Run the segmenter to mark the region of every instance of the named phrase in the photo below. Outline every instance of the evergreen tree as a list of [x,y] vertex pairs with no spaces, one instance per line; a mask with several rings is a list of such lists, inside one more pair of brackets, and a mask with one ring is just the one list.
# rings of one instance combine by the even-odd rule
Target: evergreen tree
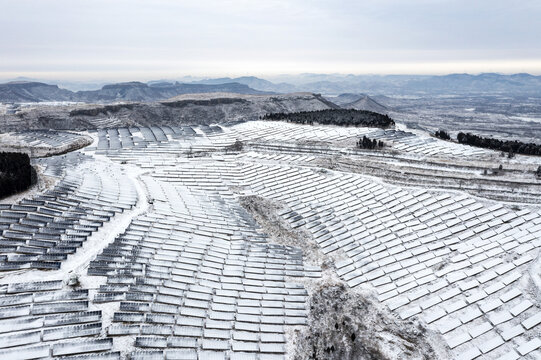
[[357,147],[363,149],[371,149],[380,148],[384,146],[384,144],[382,140],[378,141],[375,139],[371,139],[366,136],[364,136],[358,141],[357,142]]
[[376,127],[387,128],[395,124],[394,120],[387,115],[369,111],[350,109],[324,109],[326,110],[297,112],[291,113],[279,113],[265,114],[261,119],[265,120],[286,121],[295,123],[312,125],[315,123],[326,125],[351,126]]
[[460,143],[478,147],[492,149],[504,153],[508,153],[510,158],[517,154],[534,155],[541,156],[541,145],[533,143],[525,143],[515,140],[502,140],[491,138],[485,138],[469,133],[464,133],[460,132],[457,136],[458,143]]
[[32,169],[30,163],[30,157],[26,154],[0,152],[0,198],[8,196],[27,189],[32,184]]
[[451,138],[449,134],[445,131],[440,129],[441,130],[439,130],[435,132],[435,136],[444,140],[450,140]]

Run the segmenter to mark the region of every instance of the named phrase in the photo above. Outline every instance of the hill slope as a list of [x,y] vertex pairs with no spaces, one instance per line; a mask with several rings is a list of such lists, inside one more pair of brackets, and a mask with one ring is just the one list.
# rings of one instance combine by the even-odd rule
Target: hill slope
[[7,115],[0,118],[0,128],[10,131],[24,129],[91,129],[111,127],[188,124],[195,124],[254,120],[267,113],[308,111],[328,109],[332,107],[317,95],[309,93],[297,93],[281,95],[254,95],[223,93],[206,93],[204,94],[189,94],[177,96],[165,101],[148,103],[143,102],[103,105],[93,104],[58,106],[44,106],[38,105],[26,108],[14,115]]
[[380,103],[373,98],[365,94],[348,93],[344,93],[334,97],[328,98],[334,103],[345,109],[350,109],[363,110],[381,113],[386,113],[389,109],[384,105]]
[[374,111],[372,112],[384,113],[388,111],[387,107],[379,103],[370,97],[366,95],[357,100],[342,106],[343,108],[361,110]]
[[51,101],[72,101],[74,93],[68,90],[60,89],[57,85],[53,85],[37,82],[9,82],[11,83],[0,84],[0,102],[8,103],[15,102],[28,102]]

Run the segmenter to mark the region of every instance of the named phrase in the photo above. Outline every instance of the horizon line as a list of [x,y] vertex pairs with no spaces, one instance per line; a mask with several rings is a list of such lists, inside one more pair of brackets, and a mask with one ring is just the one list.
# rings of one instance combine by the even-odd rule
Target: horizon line
[[[124,83],[135,82],[146,83],[156,81],[180,81],[182,84],[182,78],[193,78],[193,81],[210,80],[225,78],[233,80],[237,78],[250,77],[256,78],[273,82],[272,78],[301,76],[339,76],[346,77],[365,76],[384,77],[401,76],[440,77],[454,75],[468,75],[472,76],[489,75],[511,76],[518,75],[541,76],[541,73],[529,72],[509,72],[488,71],[484,72],[460,72],[438,73],[378,73],[322,72],[286,73],[272,75],[252,74],[230,74],[202,75],[187,74],[181,75],[170,75],[151,77],[134,77],[100,78],[96,77],[92,78],[76,77],[57,77],[52,74],[40,76],[32,76],[33,73],[20,73],[16,76],[3,76],[0,71],[0,83],[5,84],[12,82],[45,82],[49,81],[85,83],[86,82],[103,82]],[[80,72],[81,75],[89,72]]]

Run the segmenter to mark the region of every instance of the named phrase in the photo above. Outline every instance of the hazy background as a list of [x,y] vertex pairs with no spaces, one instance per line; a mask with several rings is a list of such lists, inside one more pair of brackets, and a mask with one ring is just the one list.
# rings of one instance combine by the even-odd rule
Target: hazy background
[[284,73],[428,74],[496,72],[508,73],[525,72],[541,75],[541,1],[465,0],[369,0],[365,1],[279,0],[269,1],[229,0],[184,1],[170,0],[90,0],[0,0],[0,79],[8,79],[20,76],[51,79],[68,79],[147,80],[192,75],[197,77],[255,75],[270,79]]

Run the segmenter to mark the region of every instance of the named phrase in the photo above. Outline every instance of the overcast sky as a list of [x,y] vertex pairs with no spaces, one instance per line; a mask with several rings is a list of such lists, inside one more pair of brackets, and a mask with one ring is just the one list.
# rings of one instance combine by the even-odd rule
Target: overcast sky
[[333,0],[84,0],[0,0],[0,79],[21,76],[64,79],[79,79],[144,80],[179,77],[185,75],[206,76],[271,75],[287,73],[426,74],[497,72],[507,73],[528,72],[541,75],[541,0]]

